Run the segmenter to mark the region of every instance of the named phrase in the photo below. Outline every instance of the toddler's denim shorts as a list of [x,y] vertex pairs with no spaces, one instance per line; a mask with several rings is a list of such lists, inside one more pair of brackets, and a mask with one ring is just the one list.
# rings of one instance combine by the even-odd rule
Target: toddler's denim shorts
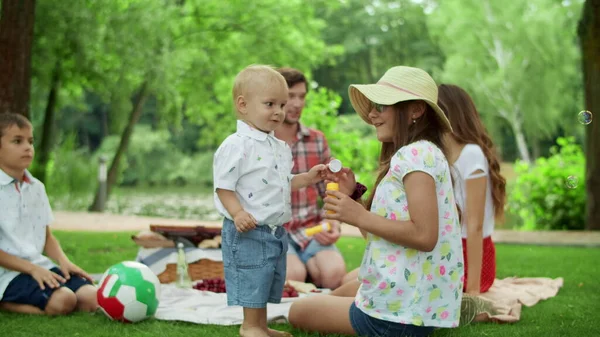
[[223,222],[222,233],[222,250],[228,306],[237,305],[248,308],[265,308],[268,303],[280,303],[286,278],[286,258],[288,247],[288,236],[285,229],[281,226],[274,226],[260,225],[250,231],[241,233],[237,231],[232,220],[225,218]]

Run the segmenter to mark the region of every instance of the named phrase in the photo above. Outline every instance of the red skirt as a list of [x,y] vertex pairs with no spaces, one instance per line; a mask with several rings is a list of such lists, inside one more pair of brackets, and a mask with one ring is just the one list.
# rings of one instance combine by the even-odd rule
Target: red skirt
[[[480,291],[482,293],[487,292],[492,285],[495,279],[496,275],[496,268],[495,247],[493,242],[490,236],[483,239],[482,266],[481,270]],[[464,267],[464,284],[463,291],[467,291],[466,287],[468,278],[467,245],[467,243],[465,238],[462,239],[463,245]]]

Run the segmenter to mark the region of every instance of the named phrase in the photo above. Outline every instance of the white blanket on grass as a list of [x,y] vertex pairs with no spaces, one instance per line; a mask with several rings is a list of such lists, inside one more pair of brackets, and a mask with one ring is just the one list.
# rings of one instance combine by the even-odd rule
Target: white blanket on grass
[[[242,323],[242,307],[236,306],[227,306],[226,294],[222,293],[216,293],[191,289],[182,289],[178,288],[172,284],[163,284],[161,288],[160,304],[154,318],[159,320],[178,321],[182,321],[200,324],[227,325],[238,325]],[[269,303],[267,307],[268,323],[276,322],[281,323],[286,323],[291,303],[296,299],[284,298],[280,304],[273,304]]]

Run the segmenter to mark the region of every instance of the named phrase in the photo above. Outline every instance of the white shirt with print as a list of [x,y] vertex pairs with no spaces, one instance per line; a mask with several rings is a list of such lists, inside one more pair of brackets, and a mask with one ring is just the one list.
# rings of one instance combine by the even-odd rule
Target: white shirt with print
[[[23,259],[47,269],[55,267],[54,263],[47,257],[43,255],[46,239],[46,228],[53,220],[53,216],[43,183],[34,178],[27,170],[25,174],[29,182],[20,183],[0,169],[0,250]],[[8,285],[20,273],[0,267],[0,300]]]
[[274,136],[274,132],[266,133],[256,129],[242,121],[237,120],[237,132],[227,137],[219,147],[214,156],[213,170],[214,184],[214,199],[215,205],[220,214],[229,219],[233,219],[221,202],[216,193],[216,189],[234,190],[244,210],[252,215],[260,225],[282,225],[291,219],[291,185],[293,160],[291,151],[288,145]]
[[[403,179],[409,172],[422,171],[435,179],[439,222],[438,241],[432,252],[424,252],[392,243],[369,233],[367,237],[367,246],[359,272],[360,288],[355,299],[356,306],[372,317],[388,321],[421,326],[446,327],[458,326],[463,284],[463,262],[461,232],[448,162],[440,149],[429,141],[418,141],[403,147],[392,157],[389,170],[376,189],[371,211],[391,220],[410,220],[408,205]],[[428,209],[433,209],[434,201],[430,204],[416,205]]]

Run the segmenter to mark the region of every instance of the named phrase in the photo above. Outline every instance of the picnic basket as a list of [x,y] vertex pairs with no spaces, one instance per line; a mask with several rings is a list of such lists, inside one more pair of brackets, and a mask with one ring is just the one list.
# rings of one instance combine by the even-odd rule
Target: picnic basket
[[[198,226],[194,227],[186,226],[158,225],[150,225],[151,231],[161,234],[167,238],[175,241],[179,237],[185,238],[196,245],[206,239],[212,239],[216,236],[221,234],[221,229],[216,227],[210,227]],[[188,264],[188,272],[192,281],[204,279],[217,278],[224,278],[224,271],[222,261],[215,261],[207,259],[202,259]],[[175,281],[177,276],[177,267],[175,263],[170,263],[162,273],[158,275],[160,283],[170,283]]]

